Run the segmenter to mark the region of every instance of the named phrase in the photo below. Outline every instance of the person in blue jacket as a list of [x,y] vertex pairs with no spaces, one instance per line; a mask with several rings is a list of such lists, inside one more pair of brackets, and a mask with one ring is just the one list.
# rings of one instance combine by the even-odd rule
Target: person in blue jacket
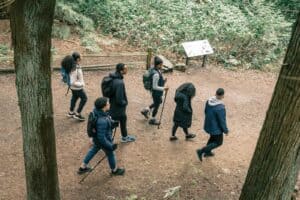
[[78,171],[78,174],[82,174],[86,172],[91,171],[91,169],[88,165],[89,161],[93,158],[100,149],[102,149],[106,155],[108,160],[112,175],[123,175],[126,169],[118,168],[116,164],[116,160],[114,152],[117,148],[117,144],[113,143],[112,132],[115,122],[111,118],[108,113],[110,106],[108,98],[104,97],[101,97],[97,99],[96,98],[94,112],[97,117],[96,128],[96,137],[93,138],[93,146],[88,152],[83,161]]
[[216,96],[211,97],[206,103],[205,108],[205,115],[204,128],[205,132],[209,134],[210,136],[206,146],[202,148],[197,150],[197,155],[201,162],[202,160],[202,156],[207,157],[214,156],[214,154],[212,150],[222,145],[223,141],[223,133],[227,135],[229,131],[228,130],[226,122],[226,113],[225,106],[222,100],[224,97],[225,92],[223,88],[219,88],[216,92]]

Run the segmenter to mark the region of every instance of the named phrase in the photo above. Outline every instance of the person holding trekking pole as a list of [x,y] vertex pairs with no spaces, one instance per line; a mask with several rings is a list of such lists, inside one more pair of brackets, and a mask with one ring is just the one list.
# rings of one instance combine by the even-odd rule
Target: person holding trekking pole
[[116,160],[114,152],[117,148],[117,144],[113,143],[112,130],[118,126],[118,123],[112,120],[108,113],[110,106],[108,98],[104,97],[99,97],[101,98],[96,99],[95,104],[94,113],[96,117],[95,131],[95,135],[93,137],[93,145],[86,155],[78,171],[78,174],[82,174],[91,171],[91,169],[88,165],[89,161],[95,156],[97,152],[101,149],[103,150],[108,160],[109,166],[111,170],[111,175],[122,175],[125,173],[125,169],[117,167]]
[[175,134],[179,126],[180,127],[182,128],[185,134],[186,140],[196,137],[196,135],[191,133],[189,133],[188,128],[190,128],[192,123],[192,119],[193,111],[191,104],[191,99],[195,96],[196,92],[196,90],[193,84],[191,83],[185,83],[181,85],[180,85],[176,91],[174,100],[176,103],[176,108],[174,114],[173,120],[174,124],[172,130],[172,136],[170,137],[170,141],[174,141],[178,139]]
[[150,106],[142,110],[141,113],[147,120],[152,110],[151,120],[150,118],[149,123],[151,125],[157,125],[159,126],[161,122],[155,118],[157,114],[161,103],[163,102],[162,97],[164,93],[164,91],[168,91],[169,87],[165,86],[165,84],[167,80],[163,78],[163,76],[161,70],[163,66],[163,60],[157,56],[155,56],[154,59],[154,66],[152,70],[151,78],[152,80],[152,86],[151,90],[153,102]]

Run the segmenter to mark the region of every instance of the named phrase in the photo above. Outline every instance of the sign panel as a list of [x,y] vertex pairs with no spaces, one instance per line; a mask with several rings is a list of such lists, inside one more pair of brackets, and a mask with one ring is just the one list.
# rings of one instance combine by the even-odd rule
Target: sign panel
[[186,42],[182,43],[182,44],[186,53],[187,57],[192,57],[205,55],[212,54],[213,52],[213,50],[211,46],[208,41],[209,40],[200,40],[196,41]]

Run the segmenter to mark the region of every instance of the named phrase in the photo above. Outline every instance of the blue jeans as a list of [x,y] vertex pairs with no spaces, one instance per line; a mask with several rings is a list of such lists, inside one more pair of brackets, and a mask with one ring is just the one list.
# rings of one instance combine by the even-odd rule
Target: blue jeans
[[[88,164],[90,160],[94,157],[101,148],[99,144],[97,144],[97,141],[96,143],[94,138],[94,143],[93,147],[90,148],[83,161],[86,165]],[[103,150],[105,153],[108,160],[109,166],[111,169],[112,170],[116,168],[116,163],[115,156],[113,151],[108,151],[104,149]]]

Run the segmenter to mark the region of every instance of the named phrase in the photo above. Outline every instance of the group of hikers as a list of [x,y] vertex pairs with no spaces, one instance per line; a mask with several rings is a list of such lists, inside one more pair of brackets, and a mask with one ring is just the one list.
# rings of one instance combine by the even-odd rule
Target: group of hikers
[[[127,65],[120,63],[116,65],[115,72],[110,74],[104,78],[101,85],[103,96],[96,99],[94,103],[94,110],[89,114],[88,123],[88,134],[91,139],[92,146],[87,153],[78,171],[78,174],[83,174],[92,170],[88,165],[90,161],[101,148],[106,155],[111,171],[111,175],[124,175],[125,169],[117,166],[114,152],[117,148],[118,144],[114,142],[114,136],[113,131],[120,125],[122,143],[133,142],[137,139],[134,135],[129,135],[127,131],[127,118],[126,109],[128,102],[124,80],[124,75],[126,75],[128,70]],[[228,134],[228,129],[226,123],[226,113],[225,106],[222,100],[225,93],[224,89],[220,88],[216,90],[215,95],[206,101],[205,111],[204,129],[210,136],[206,146],[196,150],[197,156],[201,162],[203,157],[209,157],[214,156],[212,150],[222,145],[223,141],[223,134]],[[68,116],[81,121],[86,120],[81,113],[83,108],[87,101],[87,96],[84,90],[85,83],[84,82],[82,70],[80,65],[81,57],[77,51],[72,54],[65,57],[62,61],[62,71],[63,81],[67,83],[72,93],[70,108]],[[174,100],[176,103],[173,119],[173,127],[171,132],[170,141],[174,141],[178,140],[176,133],[179,126],[184,130],[186,141],[197,136],[189,132],[192,122],[193,111],[191,102],[196,94],[196,87],[191,83],[184,83],[176,89]],[[167,80],[162,73],[163,61],[160,57],[154,56],[154,66],[148,70],[149,73],[150,87],[153,103],[140,112],[148,121],[150,125],[159,126],[161,122],[157,117],[158,111],[160,106],[163,102],[164,93],[168,92],[169,88],[166,84]],[[77,100],[80,99],[79,105],[75,113],[75,108]]]

